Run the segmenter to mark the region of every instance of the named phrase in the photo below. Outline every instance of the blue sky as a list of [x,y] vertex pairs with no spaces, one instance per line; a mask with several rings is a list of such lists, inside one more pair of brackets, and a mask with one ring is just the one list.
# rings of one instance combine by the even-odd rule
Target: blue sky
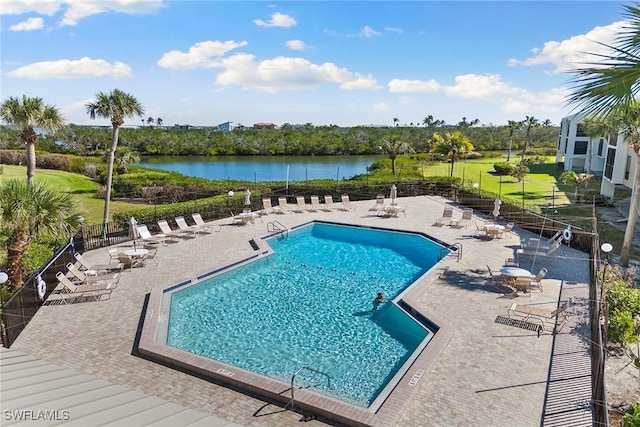
[[[573,110],[565,104],[572,69],[595,59],[587,54],[603,50],[595,41],[611,44],[623,23],[623,2],[609,1],[306,1],[302,2],[118,0],[3,0],[0,8],[1,30],[0,94],[3,100],[11,96],[37,96],[58,107],[69,123],[107,125],[107,120],[90,120],[84,107],[99,92],[108,92],[116,88],[129,92],[143,104],[145,117],[162,118],[163,125],[184,124],[212,126],[228,121],[248,127],[257,122],[348,126],[375,125],[418,124],[428,115],[454,125],[464,117],[485,124],[501,124],[531,116],[557,123]],[[141,125],[139,118],[130,118],[124,125]]]

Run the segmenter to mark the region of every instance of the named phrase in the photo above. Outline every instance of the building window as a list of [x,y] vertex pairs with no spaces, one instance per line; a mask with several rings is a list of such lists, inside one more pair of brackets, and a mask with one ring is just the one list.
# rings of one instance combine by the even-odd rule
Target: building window
[[597,153],[598,156],[602,157],[603,150],[604,144],[604,140],[602,137],[599,142]]
[[630,170],[631,162],[631,156],[629,155],[627,155],[626,159],[625,170],[624,179],[627,180],[629,179]]
[[577,124],[576,137],[583,137],[588,136],[586,132],[584,124],[580,123]]
[[574,153],[572,154],[579,155],[583,155],[587,153],[588,143],[587,141],[576,141],[574,147]]
[[605,163],[604,176],[609,179],[611,180],[614,167],[614,165],[616,150],[615,148],[608,148],[606,161]]
[[611,136],[608,141],[609,146],[617,146],[617,141],[618,137],[617,133],[615,136]]

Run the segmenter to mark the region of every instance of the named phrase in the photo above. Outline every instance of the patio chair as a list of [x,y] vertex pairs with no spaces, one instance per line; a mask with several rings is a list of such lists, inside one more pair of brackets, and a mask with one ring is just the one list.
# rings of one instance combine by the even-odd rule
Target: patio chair
[[511,236],[512,235],[512,231],[514,227],[514,223],[513,222],[509,222],[505,227],[504,232],[505,235]]
[[296,199],[296,205],[291,209],[295,212],[300,212],[300,213],[304,212],[308,209],[307,207],[308,205],[306,204],[304,196],[297,196]]
[[521,248],[532,251],[546,251],[552,247],[558,242],[562,242],[562,231],[557,231],[552,237],[546,240],[542,240],[538,238],[533,238],[523,239],[521,242]]
[[441,226],[450,223],[452,220],[453,212],[453,208],[446,206],[444,208],[442,216],[438,219],[437,218],[436,224]]
[[516,291],[516,292],[520,291],[531,296],[531,286],[532,278],[530,277],[517,277],[512,281],[511,285]]
[[504,284],[506,283],[506,278],[501,274],[494,274],[492,270],[488,264],[486,264],[489,276],[486,281],[497,283]]
[[159,262],[157,256],[157,248],[152,248],[147,250],[149,251],[144,255],[142,257],[142,263],[145,264],[147,260],[153,260],[156,266],[158,266]]
[[459,228],[465,227],[466,228],[468,227],[470,222],[472,221],[473,209],[469,208],[465,208],[463,211],[462,216],[459,220],[456,221],[456,226]]
[[350,199],[348,194],[345,194],[341,196],[341,205],[344,210],[356,210],[356,207],[350,203]]
[[109,263],[113,263],[113,261],[118,259],[119,252],[117,248],[109,248],[108,251],[108,253],[110,257]]
[[543,330],[553,324],[553,333],[559,332],[567,321],[568,320],[567,303],[565,302],[559,306],[554,310],[550,310],[543,308],[514,303],[506,310],[509,318],[520,318],[525,321],[533,321],[539,323],[542,327]]
[[285,197],[279,197],[278,200],[278,204],[280,211],[280,212],[284,213],[289,210],[290,210],[288,205],[287,198]]
[[[76,298],[81,297],[85,297],[97,301],[99,301],[104,294],[110,296],[113,287],[112,283],[106,282],[103,281],[88,285],[78,285],[74,283],[61,272],[59,270],[56,274],[59,284],[56,288],[59,294],[65,297],[59,299],[65,302],[68,297],[72,297]],[[53,294],[48,299],[57,299],[54,297],[52,298]]]
[[282,213],[281,208],[278,206],[273,206],[270,198],[263,198],[262,200],[263,208],[261,212],[261,213],[265,214],[276,213]]
[[157,223],[162,233],[167,236],[172,236],[180,238],[190,238],[194,235],[190,232],[185,232],[181,230],[175,230],[171,229],[171,228],[166,220],[158,220]]
[[540,269],[540,271],[534,276],[532,276],[532,285],[537,286],[541,292],[543,292],[542,281],[543,279],[546,275],[548,271],[547,268],[544,267]]
[[[200,213],[192,213],[192,217],[196,225],[202,234],[203,233],[209,234],[213,232],[213,226],[205,223]],[[220,231],[222,227],[218,226],[218,229],[215,231]]]
[[137,227],[138,233],[144,242],[152,244],[165,243],[169,240],[172,240],[167,235],[159,233],[159,234],[152,235],[145,224],[139,224]]
[[333,211],[333,210],[335,207],[333,203],[333,199],[332,195],[325,195],[324,198],[324,203],[325,205],[324,210],[327,211]]
[[475,227],[476,227],[476,231],[474,232],[474,236],[481,235],[486,235],[486,232],[487,230],[484,224],[484,223],[480,226],[479,227],[478,223],[474,221]]
[[321,210],[320,202],[319,200],[319,196],[315,195],[312,195],[310,199],[311,201],[311,205],[310,210],[315,211]]
[[85,285],[89,285],[95,282],[103,281],[112,282],[114,288],[120,278],[120,273],[118,272],[101,274],[101,275],[96,274],[94,275],[85,274],[85,272],[79,270],[73,263],[69,262],[66,265],[68,271],[73,277],[72,281],[74,281],[78,284]]
[[90,264],[81,254],[76,252],[74,256],[77,261],[76,267],[80,270],[85,272],[86,275],[88,271],[94,272],[98,272],[102,271],[107,272],[121,272],[124,267],[122,263],[116,262],[108,264]]
[[519,267],[519,262],[514,258],[506,258],[505,261],[504,266]]
[[376,212],[384,208],[385,204],[385,196],[382,194],[378,194],[376,197],[376,201],[373,207],[369,208],[369,211],[374,211]]
[[179,217],[175,217],[175,221],[179,229],[186,233],[191,233],[194,237],[198,235],[198,231],[197,227],[189,226],[183,216],[177,216]]

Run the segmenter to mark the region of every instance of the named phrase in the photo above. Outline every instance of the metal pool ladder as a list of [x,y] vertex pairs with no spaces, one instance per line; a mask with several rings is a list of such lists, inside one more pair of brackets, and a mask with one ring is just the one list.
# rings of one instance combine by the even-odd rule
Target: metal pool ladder
[[[454,252],[455,252],[457,256],[457,261],[459,262],[461,260],[462,256],[462,244],[458,242],[444,248],[439,251],[438,256],[438,261],[439,261],[445,258],[449,253]],[[454,251],[453,248],[457,249]]]
[[326,373],[312,368],[307,366],[303,366],[300,368],[292,375],[291,380],[291,399],[290,404],[292,409],[294,409],[295,405],[294,393],[295,388],[294,383],[296,377],[301,371],[306,369],[307,370],[323,375],[327,378],[327,383],[329,388],[331,388],[330,376]]
[[283,224],[276,220],[267,223],[267,232],[281,233],[286,237],[288,237],[288,230]]

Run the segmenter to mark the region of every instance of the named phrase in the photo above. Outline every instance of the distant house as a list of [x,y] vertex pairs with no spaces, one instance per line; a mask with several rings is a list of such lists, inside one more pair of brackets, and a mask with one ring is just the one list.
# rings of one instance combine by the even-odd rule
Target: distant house
[[613,199],[616,185],[621,185],[633,189],[638,162],[633,148],[629,146],[623,133],[613,136],[610,140],[602,136],[589,138],[584,128],[583,117],[579,113],[562,119],[561,124],[556,156],[557,163],[563,165],[565,171],[572,170],[580,173],[589,171],[591,173],[602,177],[600,194]]
[[279,129],[279,126],[276,125],[272,123],[264,123],[258,122],[260,123],[255,123],[253,126],[254,129]]
[[218,130],[225,131],[230,131],[233,129],[232,124],[232,122],[226,122],[219,124],[217,127]]

